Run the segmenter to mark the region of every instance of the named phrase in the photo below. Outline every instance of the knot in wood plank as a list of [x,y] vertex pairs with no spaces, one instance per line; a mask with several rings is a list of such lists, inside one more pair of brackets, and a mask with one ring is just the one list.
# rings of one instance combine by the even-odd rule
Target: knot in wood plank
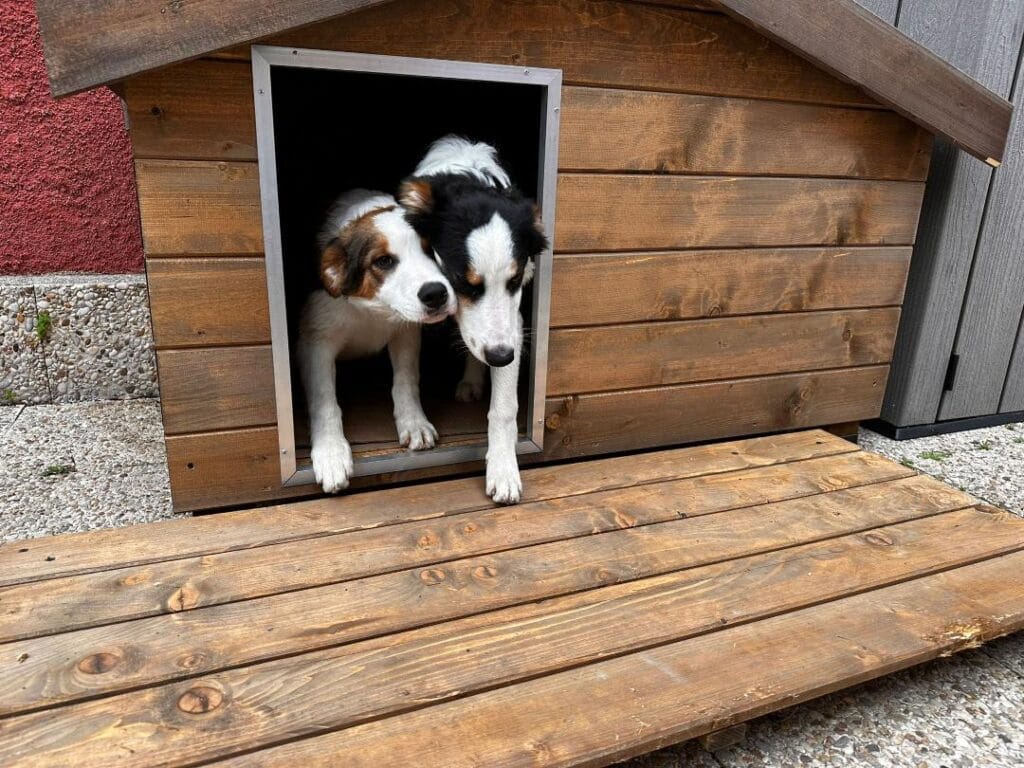
[[220,690],[209,686],[197,686],[187,691],[179,698],[177,707],[182,711],[191,714],[204,714],[215,710],[220,707],[223,702],[224,696]]
[[420,573],[420,579],[424,584],[431,585],[439,584],[445,581],[447,576],[443,569],[435,568],[431,569],[426,569]]
[[108,652],[100,652],[86,657],[80,660],[77,665],[77,669],[81,672],[85,674],[95,675],[107,673],[116,667],[121,662],[121,657],[116,654]]
[[186,584],[174,592],[168,599],[166,605],[167,609],[172,612],[176,612],[190,610],[198,606],[202,594],[192,585]]
[[872,545],[886,547],[894,545],[894,540],[889,536],[883,533],[876,531],[866,534],[864,538],[865,541]]
[[498,575],[498,569],[492,565],[488,564],[486,565],[481,565],[474,569],[473,573],[474,579],[488,581],[495,579]]

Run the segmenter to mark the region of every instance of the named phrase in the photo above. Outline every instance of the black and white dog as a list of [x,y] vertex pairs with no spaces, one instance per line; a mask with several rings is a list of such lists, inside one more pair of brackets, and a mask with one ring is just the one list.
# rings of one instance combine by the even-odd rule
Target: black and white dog
[[523,490],[516,457],[519,367],[523,343],[523,326],[520,308],[523,287],[532,277],[536,260],[548,246],[537,205],[515,191],[492,146],[449,135],[434,143],[413,174],[401,187],[398,198],[416,232],[425,239],[458,297],[456,317],[462,338],[469,351],[465,372],[456,395],[461,400],[481,398],[486,367],[491,368],[491,394],[488,422],[486,493],[496,502],[509,504],[519,502]]
[[311,456],[316,479],[329,494],[345,489],[353,472],[352,450],[343,433],[342,416],[336,394],[336,360],[370,356],[387,347],[392,361],[394,417],[400,443],[415,450],[433,447],[438,433],[424,414],[419,397],[420,323],[441,322],[456,309],[454,291],[392,195],[364,190],[352,190],[336,200],[319,235],[320,275],[323,288],[310,295],[302,311],[297,351],[309,411],[312,448]]

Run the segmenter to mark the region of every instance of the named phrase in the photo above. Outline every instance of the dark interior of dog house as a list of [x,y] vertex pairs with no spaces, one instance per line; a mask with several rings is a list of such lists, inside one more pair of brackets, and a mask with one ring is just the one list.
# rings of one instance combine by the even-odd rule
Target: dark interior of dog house
[[[401,180],[410,175],[433,141],[451,133],[491,144],[498,149],[500,161],[524,195],[539,197],[545,89],[530,85],[293,67],[271,68],[274,133],[289,342],[292,351],[301,310],[307,295],[319,287],[315,237],[333,200],[348,189],[365,188],[395,194]],[[421,392],[425,413],[441,434],[437,448],[482,443],[486,434],[487,392],[480,403],[459,403],[453,395],[463,370],[465,352],[453,318],[438,325],[424,326],[421,362]],[[344,416],[346,436],[358,457],[389,455],[400,451],[392,417],[390,362],[386,351],[370,359],[338,362],[338,397]],[[300,462],[309,456],[308,419],[301,381],[293,363],[292,384],[296,455]],[[524,291],[522,309],[525,339],[520,378],[520,425],[524,423],[530,387],[528,359],[535,340],[531,327],[532,291]]]

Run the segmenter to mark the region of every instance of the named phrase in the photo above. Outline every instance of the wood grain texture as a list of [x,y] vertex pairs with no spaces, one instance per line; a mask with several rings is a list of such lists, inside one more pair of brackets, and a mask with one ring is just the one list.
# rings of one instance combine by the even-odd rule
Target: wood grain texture
[[315,495],[319,492],[318,486],[282,487],[277,430],[276,426],[166,437],[167,461],[173,505],[176,512],[254,503],[280,498],[298,498]]
[[147,278],[153,323],[154,341],[158,350],[170,347],[202,347],[214,345],[268,344],[270,340],[269,310],[265,267],[262,259],[218,258],[214,259],[147,259]]
[[251,68],[245,63],[199,60],[184,63],[131,78],[124,85],[124,98],[130,123],[130,136],[135,158],[210,160],[255,160],[257,156]]
[[[1024,187],[1024,120],[1019,110],[1015,115],[1005,164],[994,175],[971,271],[954,348],[960,359],[952,389],[944,393],[939,408],[939,420],[987,415],[999,412],[1012,356],[1024,312]],[[1024,95],[1024,74],[1019,74],[1013,96],[1018,103]]]
[[923,181],[927,175],[932,136],[893,112],[828,108],[808,105],[676,94],[565,87],[561,111],[559,163],[564,170],[655,171],[662,173],[715,173],[745,175],[834,176]]
[[1004,389],[1000,403],[1000,412],[1005,414],[1024,410],[1024,324],[1018,332],[1015,346],[1008,370]]
[[[894,351],[893,366],[882,417],[898,427],[931,423],[937,420],[947,366],[952,352],[993,169],[978,163],[944,139],[937,140],[923,206],[915,259],[912,263],[900,334]],[[1019,7],[997,0],[934,3],[929,0],[903,0],[899,29],[1003,97],[1010,96],[1024,28]]]
[[902,300],[911,251],[909,247],[862,247],[852,248],[754,249],[646,253],[563,255],[553,259],[551,321],[552,328],[658,320],[674,320],[767,313],[899,305]]
[[198,254],[263,254],[263,241],[258,169],[255,163],[141,159],[136,161],[136,174],[144,245],[147,256]]
[[914,241],[923,188],[921,183],[822,179],[695,177],[560,174],[558,182],[555,250],[572,252],[606,250],[809,245],[910,244]]
[[[395,712],[415,690],[419,700],[435,702],[484,688],[696,635],[776,612],[798,609],[813,601],[841,597],[856,588],[878,588],[898,580],[1021,548],[1021,526],[974,508],[876,529],[869,533],[832,539],[828,544],[802,544],[781,553],[753,556],[548,601],[382,639],[206,677],[216,690],[231,691],[229,727],[214,727],[184,718],[172,728],[156,726],[157,735],[137,759],[176,759],[190,736],[203,756],[214,757],[272,743],[285,726],[281,719],[260,717],[269,706],[287,711],[292,735],[311,735]],[[95,748],[106,754],[124,734],[110,719],[118,706],[132,712],[159,711],[155,704],[186,689],[180,684],[172,689],[152,689],[78,707],[84,730],[107,732],[96,739]],[[15,719],[12,731],[15,739],[40,738],[41,716]],[[966,550],[961,553],[943,547],[927,537],[952,536]],[[613,630],[636,621],[640,614],[657,616],[633,633]],[[854,518],[837,498],[836,516]],[[449,669],[447,675],[428,672],[437,663]],[[283,692],[277,680],[295,680]],[[742,585],[749,593],[741,600],[735,596]],[[473,654],[470,661],[456,652]]]
[[944,135],[980,159],[1003,160],[1013,108],[1005,99],[985,88],[927,49],[917,44],[851,0],[833,0],[823,7],[819,0],[795,0],[785,3],[762,3],[755,0],[717,0],[722,9],[830,72],[857,83],[866,92],[932,132]]
[[[269,38],[265,44],[563,69],[566,84],[608,86],[663,91],[742,96],[830,104],[872,105],[873,101],[854,86],[840,81],[729,18],[718,14],[603,0],[437,0],[426,5],[415,0],[398,0],[387,5]],[[227,53],[235,57],[248,57],[248,50],[239,48]]]
[[[487,509],[492,505],[476,477],[409,486],[257,509],[157,522],[148,526],[85,532],[13,543],[0,543],[0,586],[98,571],[115,567],[139,566],[171,559],[230,551]],[[607,458],[524,470],[523,504],[576,495],[849,453],[857,448],[819,429],[650,453],[641,462],[632,457]]]
[[898,307],[840,312],[797,313],[675,322],[635,324],[551,331],[549,345],[550,365],[546,389],[550,396],[656,386],[772,374],[888,363],[899,319]]
[[[875,110],[845,109],[741,99],[568,86],[562,92],[560,159],[562,169],[822,176],[923,180],[927,175],[930,135],[894,113]],[[203,60],[181,64],[138,77],[127,82],[125,96],[131,120],[131,134],[136,158],[256,160],[251,71],[246,63]]]
[[898,9],[900,4],[900,0],[856,0],[857,3],[890,24],[895,24]]
[[[857,453],[802,462],[615,490],[556,501],[545,501],[523,508],[457,516],[440,525],[413,523],[245,550],[152,564],[142,568],[117,569],[7,587],[0,592],[5,609],[0,618],[0,642],[190,610],[304,589],[515,549],[516,554],[494,554],[490,561],[503,572],[525,574],[522,569],[534,554],[520,548],[557,541],[545,551],[544,562],[564,563],[562,544],[580,558],[588,546],[586,541],[566,543],[575,538],[624,529],[639,530],[648,525],[908,476],[912,471],[872,454]],[[469,564],[450,564],[438,568],[470,572]],[[630,548],[628,535],[614,552]],[[699,540],[705,549],[711,545],[706,537]]]
[[[363,651],[400,647],[421,649],[420,639],[470,642],[476,632],[519,632],[518,621],[535,621],[543,615],[585,611],[593,617],[579,624],[596,637],[606,634],[594,623],[602,612],[595,606],[640,600],[665,586],[686,603],[696,624],[679,623],[685,632],[704,627],[704,611],[716,612],[720,604],[734,604],[738,612],[729,621],[753,617],[740,606],[751,602],[765,616],[777,609],[765,595],[737,589],[733,579],[748,580],[753,592],[764,579],[780,592],[789,584],[798,596],[804,583],[822,585],[816,566],[795,576],[793,569],[806,569],[807,561],[818,562],[829,573],[827,589],[846,590],[848,576],[858,574],[858,583],[880,585],[893,578],[893,569],[937,568],[978,557],[978,545],[987,540],[991,552],[992,531],[1000,531],[998,546],[1011,546],[1021,535],[1004,519],[974,517],[980,524],[976,531],[958,527],[954,534],[965,539],[961,547],[949,547],[948,538],[920,536],[940,525],[948,532],[949,517],[928,522],[926,518],[959,508],[966,497],[926,477],[913,477],[779,503],[785,509],[800,510],[806,515],[834,514],[848,519],[848,508],[878,507],[886,511],[873,518],[890,524],[921,519],[921,525],[901,527],[900,532],[884,534],[898,545],[881,549],[860,535],[806,548],[818,554],[805,560],[796,550],[785,557],[771,576],[763,574],[758,566],[778,556],[754,556],[734,565],[718,565],[547,600],[451,622],[438,631],[433,625],[360,643],[358,647],[318,654],[318,658],[362,657]],[[99,628],[11,643],[0,664],[28,653],[16,676],[0,676],[0,713],[7,715],[36,706],[62,704],[100,692],[107,693],[218,671],[228,658],[235,664],[252,664],[286,655],[336,646],[340,640],[363,638],[382,629],[378,624],[362,625],[348,621],[329,600],[315,603],[301,593],[275,599],[226,605],[174,619],[179,631],[188,631],[192,647],[201,649],[186,669],[175,662],[178,638],[165,630],[168,618],[144,619],[127,626]],[[99,677],[80,674],[77,665],[81,659],[98,658],[121,642],[129,644],[142,662]],[[251,632],[272,603],[284,608],[287,601],[306,618],[303,624],[286,623],[268,634]],[[877,568],[859,568],[869,550],[883,557]],[[710,594],[722,593],[720,601],[702,593],[700,600],[693,593],[700,583],[714,584]],[[640,645],[643,636],[613,631],[614,636]],[[409,617],[392,616],[394,628],[409,627]],[[777,504],[756,507],[769,520]],[[543,643],[543,647],[563,652],[561,644]],[[67,647],[74,647],[76,660],[68,660]],[[328,631],[308,632],[309,627],[330,627]],[[717,613],[712,620],[722,626]]]
[[168,4],[162,0],[87,0],[70,5],[59,0],[38,0],[37,8],[52,92],[58,96],[69,94],[260,37],[381,3],[383,0],[270,0],[261,4],[258,14],[243,0],[193,0]]
[[866,420],[877,416],[888,371],[887,365],[813,373],[795,374],[548,399],[544,457],[563,458],[742,435],[793,429],[808,425]]
[[561,764],[558,756],[569,755],[580,765],[605,765],[696,736],[975,645],[1024,627],[1024,596],[1014,580],[1024,566],[1024,556],[1014,554],[743,626],[499,689],[397,718],[390,718],[218,763],[219,768],[285,768],[299,764],[312,768],[328,768],[340,763],[353,768],[371,768],[387,761],[430,768],[468,768],[482,764],[497,768],[532,765],[542,768]]
[[[904,245],[913,243],[923,188],[921,183],[824,179],[563,174],[559,175],[556,250],[571,251],[808,245]],[[257,172],[255,163],[140,160],[138,166],[147,255],[260,253],[263,245]]]
[[273,424],[277,421],[272,353],[270,346],[248,346],[189,350],[162,350],[157,353],[161,400],[165,433],[169,435],[208,430],[217,430]]

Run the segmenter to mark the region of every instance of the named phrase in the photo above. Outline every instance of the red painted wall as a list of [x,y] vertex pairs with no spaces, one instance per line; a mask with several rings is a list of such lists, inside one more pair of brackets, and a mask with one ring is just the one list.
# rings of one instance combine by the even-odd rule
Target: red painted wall
[[0,275],[74,271],[118,273],[143,270],[142,249],[130,149],[118,98],[106,88],[56,101],[50,96],[33,0],[1,0],[0,5]]

